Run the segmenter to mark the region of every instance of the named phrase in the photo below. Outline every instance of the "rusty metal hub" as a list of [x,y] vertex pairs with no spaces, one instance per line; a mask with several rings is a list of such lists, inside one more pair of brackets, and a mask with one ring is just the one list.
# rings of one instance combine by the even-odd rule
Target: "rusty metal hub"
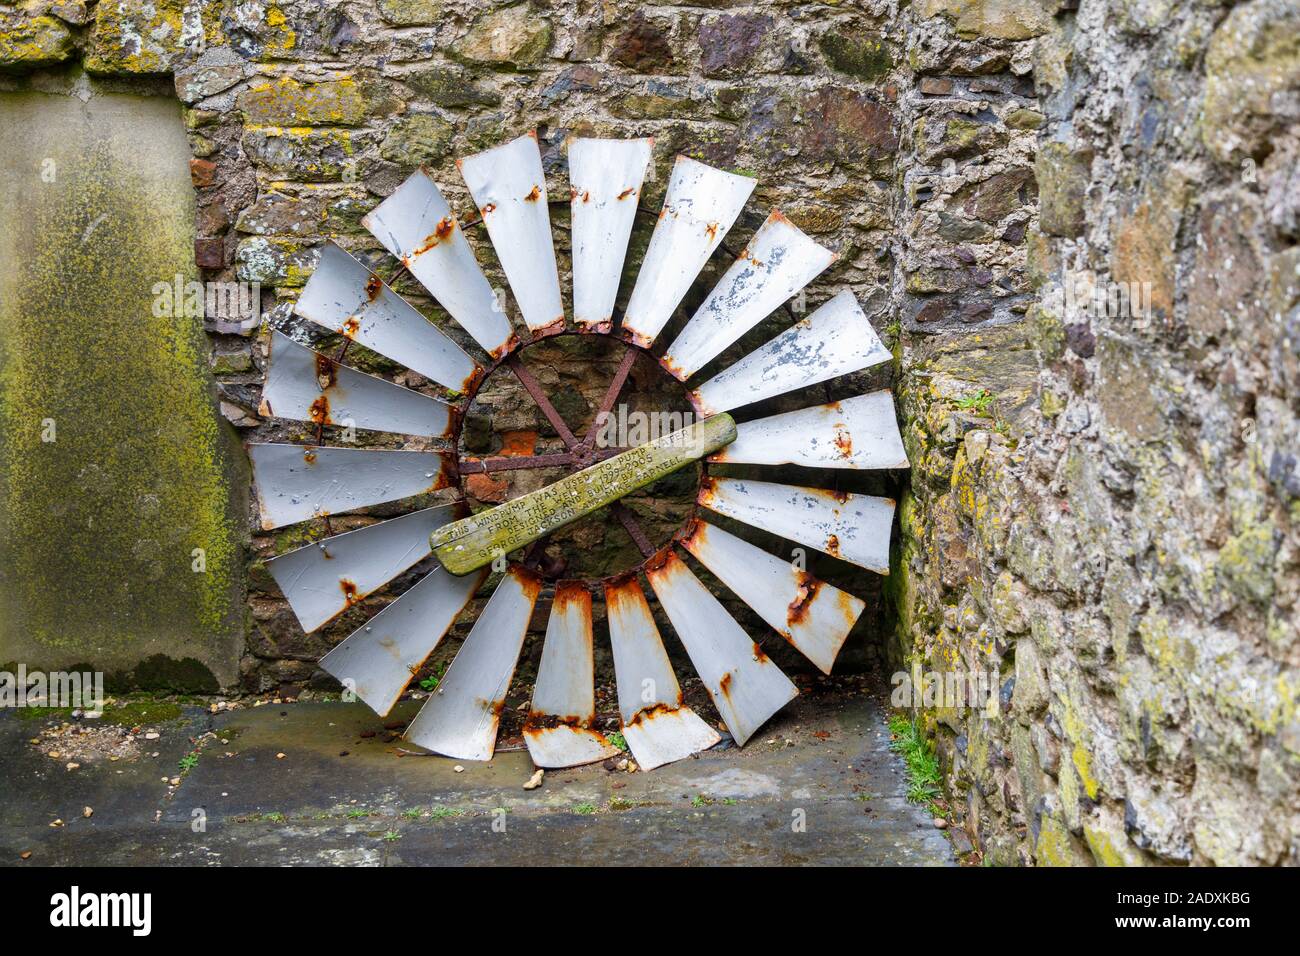
[[[462,498],[477,500],[466,479],[475,474],[510,476],[523,471],[546,470],[556,477],[580,471],[625,449],[617,445],[602,448],[598,441],[602,420],[614,412],[629,383],[634,366],[641,358],[658,369],[664,383],[676,391],[695,413],[690,393],[665,369],[655,354],[625,337],[596,328],[553,330],[525,341],[516,340],[468,389],[450,437],[456,452],[457,479]],[[576,336],[610,341],[623,349],[622,357],[584,431],[576,436],[525,361],[525,354],[557,339]],[[466,452],[464,425],[479,396],[504,370],[509,371],[535,404],[565,447],[563,451],[550,454],[477,456]],[[707,471],[702,462],[693,468],[694,481],[689,491],[678,495],[686,504],[683,513],[670,530],[649,533],[632,509],[621,501],[610,506],[601,513],[612,516],[634,543],[642,560],[596,575],[570,574],[572,566],[567,555],[557,555],[556,540],[546,538],[531,549],[526,562],[547,580],[578,579],[593,587],[642,571],[646,562],[689,527],[695,519],[695,501]],[[517,496],[513,487],[508,497]]]

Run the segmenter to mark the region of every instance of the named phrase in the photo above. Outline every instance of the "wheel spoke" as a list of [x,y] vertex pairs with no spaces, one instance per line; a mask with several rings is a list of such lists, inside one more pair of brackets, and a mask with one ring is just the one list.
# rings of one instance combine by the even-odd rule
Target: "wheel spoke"
[[638,354],[636,349],[628,347],[622,360],[582,441],[582,447],[587,450],[594,446],[603,419],[612,409],[624,387]]
[[533,399],[569,450],[578,446],[578,441],[552,404],[537,380],[516,355],[512,355],[506,363]]
[[[458,469],[462,475],[539,469],[555,467],[569,467],[575,463],[574,455],[568,452],[529,456],[496,456],[487,458],[462,460]],[[629,449],[622,446],[613,446],[599,450],[594,456],[594,462],[602,461]]]
[[620,501],[610,505],[611,510],[623,526],[644,557],[648,558],[655,553],[655,549],[641,528],[633,512]]
[[[612,408],[623,388],[636,358],[636,350],[629,347],[601,403],[601,408],[582,442],[577,439],[552,404],[538,381],[515,354],[505,362],[543,413],[570,452],[585,452],[589,450],[598,432],[597,424],[602,416]],[[504,462],[512,462],[515,470],[575,463],[572,453],[550,456],[538,456],[513,458],[483,459],[484,471],[511,470]],[[632,511],[620,502],[615,502],[609,507],[645,558],[654,554],[655,550]],[[626,449],[610,448],[601,450],[599,457],[605,458]],[[479,469],[466,466],[475,463],[467,463],[461,467],[462,473],[473,473]],[[489,461],[495,464],[490,468],[486,466]],[[543,459],[551,459],[543,463],[538,463]]]
[[499,472],[570,466],[573,462],[573,456],[567,452],[553,454],[532,456],[508,456],[466,460],[461,462],[460,467],[461,474],[494,473]]

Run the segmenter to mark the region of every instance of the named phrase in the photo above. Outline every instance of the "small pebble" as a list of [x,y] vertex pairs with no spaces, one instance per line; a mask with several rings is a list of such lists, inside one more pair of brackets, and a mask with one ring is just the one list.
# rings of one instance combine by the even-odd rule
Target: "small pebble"
[[93,808],[86,806],[83,810],[82,814],[83,818],[88,818],[92,817],[94,812]]
[[282,760],[286,758],[286,754],[282,752],[276,754],[276,759]]
[[464,767],[460,765],[456,765],[454,768],[454,773],[460,773],[464,772]]
[[22,851],[19,855],[21,860],[25,860],[30,859],[32,855],[32,851]]
[[935,817],[933,820],[934,827],[941,830],[947,828],[948,822],[945,818],[939,817]]

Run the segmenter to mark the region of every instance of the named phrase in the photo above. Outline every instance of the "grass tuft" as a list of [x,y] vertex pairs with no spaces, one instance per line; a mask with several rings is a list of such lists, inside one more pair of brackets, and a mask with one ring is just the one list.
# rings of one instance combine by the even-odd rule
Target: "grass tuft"
[[933,801],[941,796],[941,774],[937,758],[929,742],[914,722],[900,715],[895,715],[889,719],[889,728],[894,738],[889,748],[903,757],[906,766],[908,781],[907,799],[913,803],[930,805],[931,810],[938,814],[938,808],[933,806]]

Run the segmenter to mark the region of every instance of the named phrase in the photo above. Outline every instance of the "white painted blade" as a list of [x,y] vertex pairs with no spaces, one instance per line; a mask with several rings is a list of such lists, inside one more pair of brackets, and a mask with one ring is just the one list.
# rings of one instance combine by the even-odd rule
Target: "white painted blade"
[[836,254],[818,244],[786,219],[779,211],[774,210],[663,356],[663,366],[683,382],[795,294],[834,261]]
[[248,445],[263,530],[269,530],[309,519],[346,512],[447,487],[451,484],[448,457],[440,452],[367,449],[269,443]]
[[621,140],[580,138],[572,140],[568,149],[571,197],[573,298],[575,324],[580,328],[595,331],[608,331],[644,176],[651,157],[654,138]]
[[807,317],[698,387],[692,394],[704,414],[715,414],[877,365],[892,359],[851,292],[846,290],[829,300]]
[[450,505],[423,510],[321,540],[269,560],[266,565],[293,609],[304,631],[311,633],[430,554],[430,534],[437,528],[464,515],[464,509]]
[[411,273],[492,358],[501,358],[515,343],[516,339],[508,318],[486,278],[455,216],[441,193],[425,171],[418,170],[361,221],[389,252],[401,259]]
[[738,745],[742,745],[774,714],[799,693],[797,689],[675,553],[669,550],[664,552],[662,562],[648,564],[645,573],[721,716]]
[[641,347],[648,348],[672,316],[694,281],[735,221],[756,184],[753,178],[727,173],[679,154],[673,167],[663,206],[640,270],[621,325],[625,335]]
[[887,389],[840,401],[798,410],[739,424],[735,441],[709,457],[709,462],[776,465],[791,464],[816,468],[882,469],[907,468],[908,462],[897,422],[893,399]]
[[271,346],[259,412],[263,416],[429,437],[449,437],[453,421],[452,408],[441,401],[341,364],[322,354],[299,344],[276,330],[271,336]]
[[443,678],[407,730],[405,739],[432,751],[463,760],[489,760],[493,755],[501,710],[520,654],[532,611],[541,589],[541,579],[531,571],[513,564],[496,588]]
[[546,184],[535,130],[521,137],[483,152],[458,160],[458,167],[480,212],[497,256],[527,326],[534,334],[564,328],[564,313],[550,223]]
[[639,767],[647,771],[712,747],[720,741],[720,735],[682,701],[682,694],[646,599],[635,575],[605,585],[606,603],[624,737]]
[[488,574],[487,567],[465,576],[452,575],[438,566],[333,649],[321,660],[320,666],[342,683],[381,716],[386,715],[396,703],[412,679],[455,622]]
[[824,582],[754,545],[704,521],[697,521],[681,542],[715,576],[824,673],[829,674],[842,645],[865,607],[863,601]]
[[886,498],[749,480],[705,477],[698,496],[698,503],[719,513],[882,574],[889,574],[889,543],[895,502]]
[[483,369],[447,336],[357,260],[332,242],[327,242],[322,248],[318,265],[294,305],[294,311],[308,320],[352,339],[456,392],[466,392],[483,373]]
[[554,768],[577,766],[609,758],[621,752],[591,727],[595,718],[592,607],[591,594],[581,582],[569,581],[556,584],[529,716],[522,734],[534,764],[539,767]]

